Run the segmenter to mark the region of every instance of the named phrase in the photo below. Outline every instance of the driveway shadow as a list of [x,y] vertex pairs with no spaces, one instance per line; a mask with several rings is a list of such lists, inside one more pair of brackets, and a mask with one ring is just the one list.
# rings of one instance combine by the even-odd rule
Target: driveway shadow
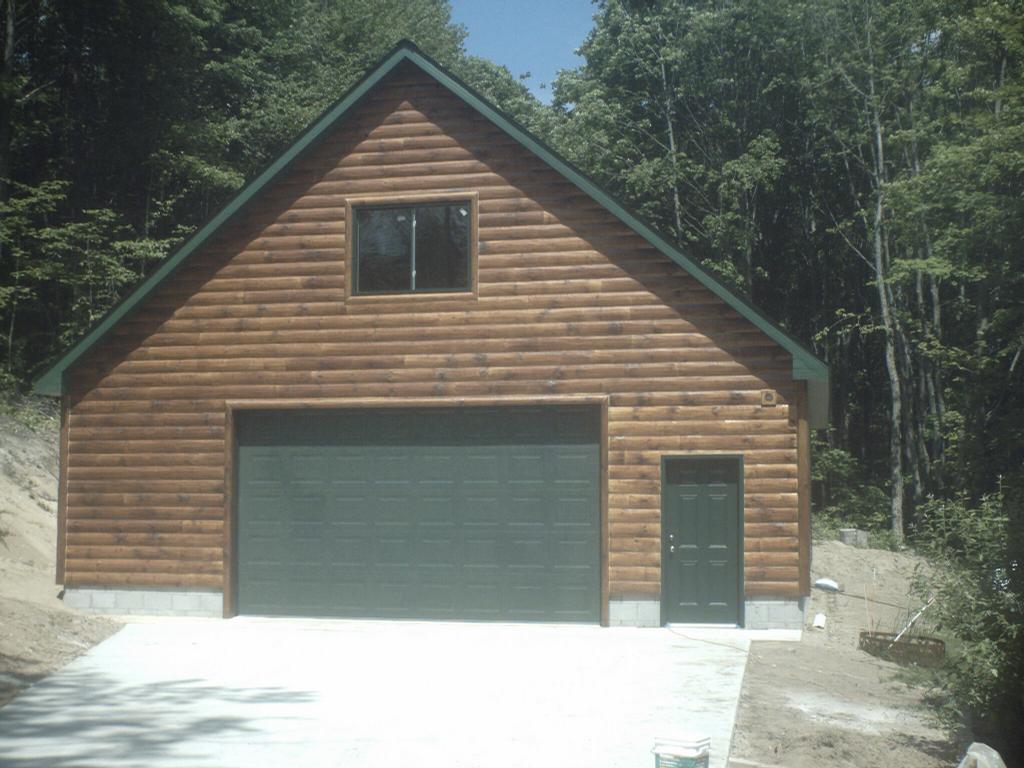
[[196,678],[126,685],[109,676],[91,671],[65,670],[37,684],[0,711],[0,765],[11,768],[66,768],[72,766],[151,765],[165,760],[184,765],[216,757],[203,751],[222,741],[244,739],[245,734],[258,732],[251,724],[262,712],[277,710],[276,719],[282,720],[278,706],[307,702],[315,698],[312,693],[281,688],[235,688],[215,686]]

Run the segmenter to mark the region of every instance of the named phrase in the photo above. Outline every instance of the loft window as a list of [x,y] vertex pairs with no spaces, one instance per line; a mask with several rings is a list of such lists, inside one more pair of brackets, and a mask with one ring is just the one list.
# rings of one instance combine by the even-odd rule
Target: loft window
[[470,243],[472,208],[469,200],[420,204],[354,207],[354,294],[447,292],[470,290],[471,268]]

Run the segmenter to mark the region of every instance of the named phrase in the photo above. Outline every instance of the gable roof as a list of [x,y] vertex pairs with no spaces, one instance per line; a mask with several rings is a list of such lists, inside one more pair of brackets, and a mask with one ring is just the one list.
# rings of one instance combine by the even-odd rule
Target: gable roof
[[439,65],[410,41],[402,41],[340,99],[328,108],[300,134],[291,146],[250,181],[216,214],[159,265],[157,269],[137,285],[36,381],[34,389],[37,394],[61,395],[66,392],[67,374],[74,364],[179,268],[188,257],[205,243],[266,186],[340,121],[386,76],[405,61],[413,64],[538,157],[602,206],[661,253],[670,259],[791,354],[793,378],[808,381],[809,419],[812,427],[825,427],[828,420],[829,374],[827,366],[797,340],[776,324],[746,298],[728,288],[570,163],[466,84]]

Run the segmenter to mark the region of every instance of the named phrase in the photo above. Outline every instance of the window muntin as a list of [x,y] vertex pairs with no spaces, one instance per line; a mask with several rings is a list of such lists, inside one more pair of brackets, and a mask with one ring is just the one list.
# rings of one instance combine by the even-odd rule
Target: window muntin
[[450,292],[471,290],[471,245],[472,204],[468,201],[426,203],[413,205],[363,206],[353,208],[355,228],[354,249],[355,294]]

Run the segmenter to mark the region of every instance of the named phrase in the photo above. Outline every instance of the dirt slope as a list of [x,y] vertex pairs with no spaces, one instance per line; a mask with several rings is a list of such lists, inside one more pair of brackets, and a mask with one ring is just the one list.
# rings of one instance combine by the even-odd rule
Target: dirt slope
[[[911,554],[849,547],[837,542],[815,542],[812,560],[812,581],[824,576],[838,581],[843,591],[837,594],[814,589],[803,638],[800,643],[754,643],[748,661],[731,750],[730,768],[794,768],[898,765],[904,768],[935,768],[957,764],[957,746],[949,736],[931,723],[923,689],[906,683],[899,667],[856,649],[861,629],[896,632],[909,615],[920,607],[920,599],[911,594],[911,583],[917,571],[927,572],[925,562]],[[817,612],[826,614],[826,629],[814,629],[809,625]]]
[[39,425],[32,428],[0,412],[0,706],[28,684],[60,667],[115,631],[121,625],[108,619],[80,614],[66,608],[58,598],[59,587],[54,584],[54,558],[56,542],[57,443],[58,426],[54,417],[38,416]]

